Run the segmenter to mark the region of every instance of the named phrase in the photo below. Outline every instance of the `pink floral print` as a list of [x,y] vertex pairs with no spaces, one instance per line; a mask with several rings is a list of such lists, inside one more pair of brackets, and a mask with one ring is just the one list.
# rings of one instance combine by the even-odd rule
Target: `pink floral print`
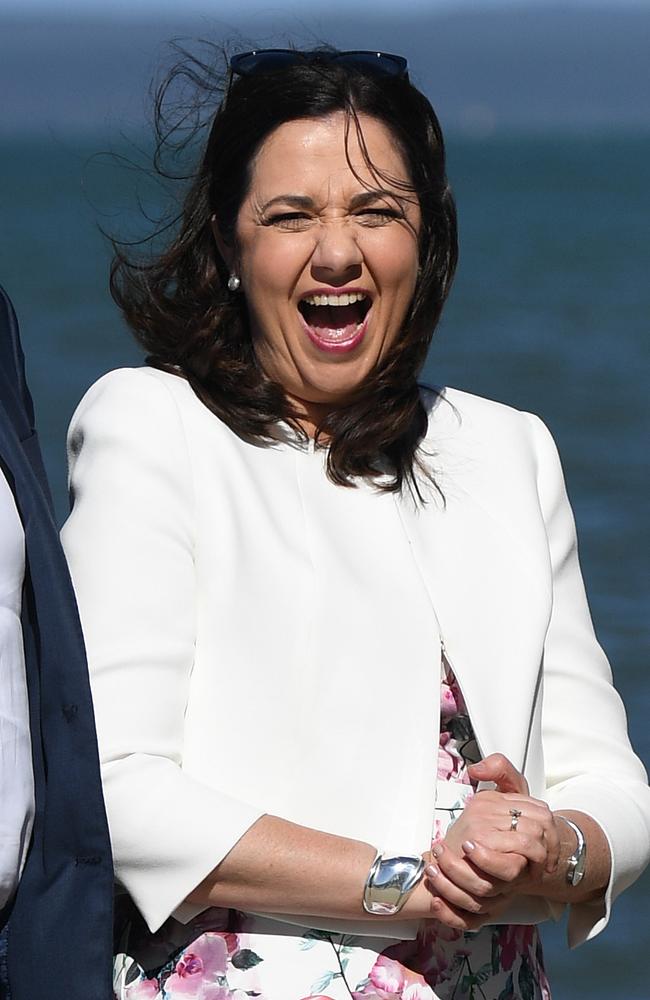
[[371,997],[380,998],[384,1000],[392,1000],[397,997],[401,1000],[435,1000],[435,995],[422,976],[411,971],[398,962],[381,954],[370,971],[369,980],[363,990],[353,993],[354,1000]]
[[191,945],[191,949],[182,953],[171,976],[165,982],[165,992],[171,998],[189,998],[189,1000],[226,1000],[230,992],[222,985],[226,975],[228,962],[228,952],[226,942],[220,934],[206,933]]
[[156,979],[143,979],[126,987],[126,997],[130,1000],[154,1000],[158,995],[159,986]]

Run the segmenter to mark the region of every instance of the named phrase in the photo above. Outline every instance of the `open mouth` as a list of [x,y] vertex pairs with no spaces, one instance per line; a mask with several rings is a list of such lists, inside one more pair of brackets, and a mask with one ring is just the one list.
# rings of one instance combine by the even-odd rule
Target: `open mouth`
[[344,292],[333,294],[315,294],[306,296],[300,300],[298,307],[308,334],[313,343],[321,349],[336,352],[351,350],[361,341],[366,329],[366,319],[372,304],[370,297],[364,292]]

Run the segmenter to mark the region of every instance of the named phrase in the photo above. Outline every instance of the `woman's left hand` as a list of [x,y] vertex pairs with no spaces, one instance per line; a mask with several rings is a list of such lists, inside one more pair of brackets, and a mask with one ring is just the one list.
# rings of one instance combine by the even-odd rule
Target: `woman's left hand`
[[555,818],[547,804],[530,796],[526,780],[502,754],[494,754],[468,769],[473,780],[493,783],[497,789],[479,792],[468,801],[463,813],[450,828],[445,839],[433,847],[431,864],[426,869],[429,888],[439,900],[437,906],[442,922],[464,929],[473,929],[490,920],[517,894],[539,891],[542,879],[557,870],[560,853],[560,832]]

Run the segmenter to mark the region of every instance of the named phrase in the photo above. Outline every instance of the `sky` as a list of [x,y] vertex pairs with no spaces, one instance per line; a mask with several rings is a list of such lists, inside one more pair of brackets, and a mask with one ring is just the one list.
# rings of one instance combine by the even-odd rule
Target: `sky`
[[170,60],[169,39],[182,39],[191,49],[200,37],[224,42],[231,51],[259,46],[312,46],[327,41],[341,48],[366,48],[400,52],[408,58],[412,79],[433,101],[446,127],[477,135],[510,129],[650,130],[650,78],[647,71],[647,39],[650,32],[650,0],[425,0],[267,0],[109,0],[37,0],[21,0],[20,13],[7,16],[8,5],[19,0],[0,0],[0,133],[42,133],[47,129],[111,131],[141,127],[150,106],[147,95],[150,82]]

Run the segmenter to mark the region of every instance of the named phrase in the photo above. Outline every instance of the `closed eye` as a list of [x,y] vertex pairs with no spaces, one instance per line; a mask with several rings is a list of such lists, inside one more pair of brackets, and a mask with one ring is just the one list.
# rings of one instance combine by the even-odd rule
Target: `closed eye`
[[375,206],[375,207],[364,209],[357,212],[355,216],[361,224],[371,226],[379,226],[384,225],[392,221],[404,218],[403,213],[396,209],[385,207]]
[[264,220],[264,225],[271,226],[292,231],[300,230],[305,228],[311,223],[311,216],[304,212],[284,212],[282,213],[275,213]]

